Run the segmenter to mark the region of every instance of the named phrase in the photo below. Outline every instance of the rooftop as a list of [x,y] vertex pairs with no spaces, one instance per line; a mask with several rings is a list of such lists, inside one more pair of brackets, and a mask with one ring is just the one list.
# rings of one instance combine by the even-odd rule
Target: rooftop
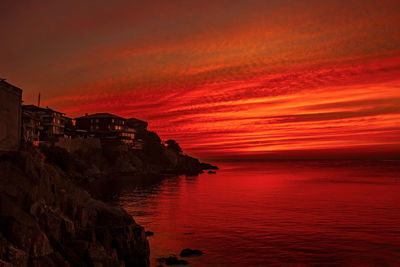
[[135,118],[131,117],[133,118],[129,118],[128,121],[136,123],[145,124],[147,125],[148,123],[145,121]]
[[36,111],[51,112],[62,114],[64,114],[64,113],[57,111],[54,110],[47,107],[46,108],[42,108],[34,105],[23,105],[22,108],[24,110]]
[[20,95],[21,93],[22,95],[22,89],[19,88],[5,81],[7,80],[3,78],[0,78],[0,87],[7,87],[5,88],[13,90],[16,93]]
[[112,118],[116,119],[127,120],[124,118],[113,114],[107,113],[97,113],[93,114],[82,116],[75,119],[81,119],[96,118],[100,119],[101,118]]

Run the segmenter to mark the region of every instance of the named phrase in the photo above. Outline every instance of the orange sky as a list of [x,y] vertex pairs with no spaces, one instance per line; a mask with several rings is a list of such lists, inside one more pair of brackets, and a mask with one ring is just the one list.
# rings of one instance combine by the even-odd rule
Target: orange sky
[[73,116],[96,112],[110,112],[127,117],[132,116],[149,121],[150,129],[155,130],[164,139],[175,138],[187,152],[202,157],[233,157],[294,154],[299,156],[321,151],[337,155],[341,153],[370,154],[400,153],[400,15],[400,1],[319,1],[315,0],[181,1],[112,1],[51,1],[27,1],[22,4],[17,1],[0,1],[0,10],[8,10],[0,19],[3,39],[0,43],[0,76],[23,89],[25,103],[34,103],[40,90],[43,104]]

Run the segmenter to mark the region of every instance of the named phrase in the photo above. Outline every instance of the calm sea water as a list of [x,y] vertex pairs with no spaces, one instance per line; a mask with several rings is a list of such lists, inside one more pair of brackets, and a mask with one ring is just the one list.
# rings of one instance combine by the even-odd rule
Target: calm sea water
[[118,201],[132,215],[136,221],[156,234],[149,238],[151,249],[152,266],[157,265],[156,258],[178,253],[184,248],[201,249],[205,255],[186,258],[192,266],[385,266],[400,266],[400,162],[392,161],[369,162],[365,161],[315,162],[298,162],[228,163],[218,164],[221,169],[215,174],[203,174],[196,177],[188,177],[182,176],[144,185],[128,185],[119,193]]

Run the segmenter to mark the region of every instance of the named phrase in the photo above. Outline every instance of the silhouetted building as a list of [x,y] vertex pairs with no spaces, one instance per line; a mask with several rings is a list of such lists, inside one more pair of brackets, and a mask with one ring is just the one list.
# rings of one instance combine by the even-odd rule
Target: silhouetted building
[[121,131],[125,125],[126,119],[112,114],[106,113],[95,113],[97,114],[86,115],[75,119],[77,129],[81,130],[85,130],[90,133],[101,134],[106,134],[117,131]]
[[94,114],[88,115],[76,118],[76,130],[83,130],[87,131],[91,135],[101,138],[103,142],[113,143],[111,142],[120,143],[124,143],[133,146],[135,137],[135,130],[126,126],[126,119],[112,114],[106,113],[98,113]]
[[21,134],[21,112],[22,94],[22,90],[6,82],[5,79],[0,79],[0,150],[17,150],[20,144]]
[[64,136],[67,137],[71,138],[80,137],[80,133],[77,133],[76,127],[76,123],[75,119],[74,119],[64,116]]
[[40,118],[41,124],[43,128],[41,134],[42,139],[47,139],[53,137],[64,136],[65,123],[66,119],[63,113],[53,110],[49,108],[44,108],[38,107],[34,105],[24,105],[22,110],[30,112],[34,114]]
[[31,143],[37,146],[39,145],[40,137],[40,133],[43,129],[41,122],[40,117],[38,116],[34,113],[23,109],[22,112],[22,140],[27,143]]

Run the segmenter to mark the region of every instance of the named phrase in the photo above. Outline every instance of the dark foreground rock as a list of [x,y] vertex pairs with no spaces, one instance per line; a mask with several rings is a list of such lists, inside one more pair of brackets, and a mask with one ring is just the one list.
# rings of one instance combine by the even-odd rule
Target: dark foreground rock
[[100,201],[92,199],[90,195],[67,179],[64,174],[59,168],[45,162],[44,158],[39,152],[33,153],[19,152],[0,155],[0,266],[149,266],[149,246],[144,229],[133,220],[123,209],[112,207]]
[[180,254],[181,257],[186,257],[196,255],[201,255],[204,253],[201,251],[196,249],[192,250],[193,249],[185,248],[187,249],[183,249]]
[[180,259],[179,259],[174,255],[172,255],[168,257],[159,258],[157,259],[158,261],[167,265],[187,265],[188,263],[188,261]]
[[201,162],[203,163],[199,163],[201,164],[201,168],[204,170],[217,170],[220,169],[216,166],[209,164],[211,163],[207,163]]

